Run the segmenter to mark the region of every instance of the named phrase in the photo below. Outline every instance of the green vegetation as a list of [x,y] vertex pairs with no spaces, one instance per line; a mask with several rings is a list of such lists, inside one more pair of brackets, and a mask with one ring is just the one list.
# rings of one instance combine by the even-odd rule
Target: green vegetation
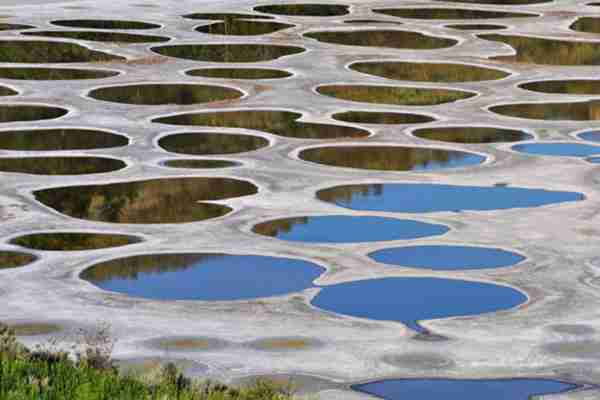
[[5,325],[0,324],[0,398],[7,400],[208,400],[285,400],[293,398],[289,387],[280,387],[265,381],[258,381],[254,384],[240,389],[209,382],[197,382],[185,377],[174,364],[167,364],[151,375],[120,374],[111,359],[113,344],[106,327],[94,333],[82,332],[72,355],[63,352],[40,348],[29,350],[17,342],[14,332]]
[[452,102],[469,98],[475,96],[474,93],[457,90],[386,86],[348,85],[326,85],[318,88],[317,90],[320,94],[345,100],[370,103],[381,104],[410,105],[414,106],[421,105],[435,105]]

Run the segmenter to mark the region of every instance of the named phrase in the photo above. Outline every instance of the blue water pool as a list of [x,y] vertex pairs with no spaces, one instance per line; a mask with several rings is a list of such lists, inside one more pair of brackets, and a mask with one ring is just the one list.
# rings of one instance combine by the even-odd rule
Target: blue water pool
[[400,183],[396,184],[369,184],[340,186],[322,190],[317,193],[317,197],[321,200],[351,209],[359,210],[416,213],[450,211],[463,211],[470,210],[481,211],[542,206],[550,204],[581,200],[585,198],[582,193],[500,186],[483,187],[428,184]]
[[580,143],[566,143],[562,142],[560,143],[532,143],[516,145],[512,147],[513,150],[524,153],[537,155],[556,156],[585,157],[596,154],[600,154],[600,146],[596,146]]
[[425,245],[423,246],[412,246],[383,249],[372,253],[369,256],[376,261],[387,264],[398,265],[407,267],[433,269],[434,270],[459,270],[481,268],[495,268],[511,266],[524,260],[525,257],[517,253],[495,248],[467,246],[433,245]]
[[313,306],[329,311],[350,316],[376,320],[401,322],[415,331],[424,332],[418,321],[458,316],[474,315],[513,308],[525,302],[528,298],[522,293],[512,288],[488,283],[436,278],[384,278],[356,281],[323,287],[312,302]]

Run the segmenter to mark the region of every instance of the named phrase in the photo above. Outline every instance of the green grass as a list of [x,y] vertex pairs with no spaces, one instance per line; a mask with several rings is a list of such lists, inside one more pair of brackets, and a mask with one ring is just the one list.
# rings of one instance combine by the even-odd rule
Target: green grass
[[0,324],[0,399],[5,400],[289,400],[293,399],[289,389],[276,386],[272,383],[258,381],[253,385],[242,388],[235,388],[209,382],[197,382],[183,376],[173,364],[168,364],[160,369],[154,378],[119,373],[106,353],[100,348],[87,347],[83,352],[70,356],[65,353],[40,349],[30,350],[16,342],[14,333],[7,327]]

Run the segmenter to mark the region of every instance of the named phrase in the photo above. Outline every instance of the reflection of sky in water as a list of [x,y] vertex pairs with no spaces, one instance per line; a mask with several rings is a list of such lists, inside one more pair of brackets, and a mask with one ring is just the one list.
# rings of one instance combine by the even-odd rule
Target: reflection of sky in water
[[387,264],[398,265],[408,267],[433,269],[436,270],[456,270],[478,268],[494,268],[511,266],[525,259],[519,254],[495,248],[491,248],[467,246],[448,246],[411,246],[383,249],[370,254],[370,257],[379,262]]
[[600,146],[594,146],[586,144],[576,143],[531,143],[529,144],[522,144],[513,146],[512,149],[519,152],[538,155],[559,156],[584,157],[600,153]]
[[351,282],[324,287],[313,300],[312,304],[322,309],[346,315],[377,320],[402,322],[415,331],[423,331],[417,321],[464,315],[472,315],[512,308],[526,301],[526,296],[512,288],[486,283],[434,278],[384,278]]
[[533,207],[570,201],[584,200],[583,194],[574,192],[566,192],[496,186],[492,187],[458,186],[430,184],[375,184],[371,185],[356,185],[336,187],[318,192],[319,199],[334,203],[341,206],[357,210],[385,211],[415,213],[446,211],[481,210],[490,210],[529,207]]
[[428,400],[452,399],[469,400],[529,400],[531,396],[558,393],[574,389],[577,386],[557,381],[542,379],[509,379],[487,380],[421,379],[397,379],[395,380],[386,380],[354,386],[355,390],[371,394],[386,400],[399,400],[403,399]]
[[295,218],[284,220],[277,220],[259,224],[255,229],[256,233],[269,234],[283,240],[306,242],[317,242],[340,243],[413,239],[444,234],[450,229],[445,226],[410,220],[402,220],[390,218],[345,216],[319,216],[315,217]]
[[81,276],[105,290],[128,294],[132,296],[152,299],[175,300],[181,299],[214,301],[219,300],[235,300],[274,296],[300,291],[313,286],[312,282],[324,272],[323,268],[315,264],[299,260],[261,256],[245,255],[189,255],[181,261],[170,255],[143,256],[148,262],[136,263],[135,257],[116,260],[92,267],[84,272]]
[[449,159],[441,161],[433,160],[414,165],[412,169],[414,171],[423,171],[440,169],[445,168],[452,168],[475,165],[479,164],[485,161],[485,157],[480,155],[462,152],[449,152]]

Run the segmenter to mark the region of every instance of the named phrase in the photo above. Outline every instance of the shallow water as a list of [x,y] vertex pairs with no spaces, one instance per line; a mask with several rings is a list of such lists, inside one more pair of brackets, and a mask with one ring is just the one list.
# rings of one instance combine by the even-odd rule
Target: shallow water
[[127,137],[117,134],[98,130],[74,129],[36,129],[28,130],[0,131],[0,149],[26,151],[42,151],[75,150],[119,147],[128,145],[129,141]]
[[518,86],[527,90],[544,93],[580,95],[596,95],[600,94],[600,80],[549,80],[545,81],[539,81],[526,83]]
[[197,32],[216,35],[250,36],[264,35],[294,27],[294,25],[271,21],[249,20],[248,21],[239,19],[227,19],[222,22],[217,22],[195,28]]
[[426,223],[418,221],[366,216],[310,216],[279,219],[261,223],[253,227],[254,232],[262,235],[275,237],[282,240],[305,242],[345,243],[394,240],[406,240],[441,235],[449,231],[449,228],[443,225]]
[[414,136],[430,140],[457,143],[489,143],[512,142],[534,139],[533,136],[522,131],[510,129],[504,129],[492,127],[472,127],[467,126],[463,127],[438,127],[418,129],[412,132]]
[[403,105],[417,106],[445,104],[474,97],[475,93],[458,90],[393,86],[345,85],[324,85],[317,88],[317,93],[327,96],[349,101],[380,104]]
[[87,62],[98,62],[103,61],[126,60],[122,57],[116,56],[110,54],[92,50],[85,47],[73,43],[50,41],[26,41],[22,40],[16,41],[5,40],[0,42],[0,62],[15,63],[64,63]]
[[552,156],[586,157],[597,154],[600,154],[600,146],[595,146],[579,143],[567,143],[563,142],[561,143],[533,143],[521,144],[513,146],[512,149],[519,152],[530,154]]
[[269,141],[259,136],[247,135],[243,134],[203,132],[191,132],[174,134],[163,137],[158,141],[159,146],[170,152],[183,154],[196,155],[206,155],[233,154],[253,151],[268,146]]
[[348,14],[348,6],[344,5],[336,4],[301,3],[297,4],[283,4],[263,5],[254,7],[255,11],[271,14],[283,15],[302,16],[321,16],[325,17],[332,16],[339,16]]
[[52,21],[52,25],[74,28],[102,29],[109,30],[132,30],[155,29],[162,27],[156,24],[138,21],[114,20],[83,19],[77,19],[75,20],[60,20]]
[[510,117],[541,120],[551,120],[594,121],[600,119],[600,102],[592,100],[590,101],[562,103],[516,103],[493,106],[489,109],[492,112]]
[[186,84],[142,84],[138,85],[116,86],[105,87],[93,90],[89,93],[89,97],[100,100],[125,104],[142,105],[186,105],[217,102],[224,102],[241,98],[244,94],[240,91],[232,88],[219,86]]
[[283,70],[250,68],[204,68],[202,69],[198,69],[186,72],[187,75],[199,77],[230,79],[246,79],[250,80],[267,79],[280,79],[289,77],[294,74]]
[[395,9],[374,9],[373,12],[403,18],[414,19],[437,20],[454,20],[463,19],[467,20],[505,18],[536,17],[536,14],[521,13],[497,11],[491,11],[471,9],[445,8],[401,8]]
[[356,111],[348,111],[346,112],[333,114],[332,118],[336,120],[353,123],[374,124],[417,124],[435,121],[435,118],[425,115],[404,113],[384,112]]
[[575,385],[552,380],[519,378],[515,379],[479,380],[451,379],[403,379],[385,380],[353,386],[353,389],[362,392],[387,400],[417,399],[422,400],[438,400],[443,398],[467,400],[527,400],[535,396],[564,392],[577,388]]
[[324,268],[309,262],[286,258],[250,255],[202,254],[156,254],[136,256],[108,261],[90,267],[81,274],[82,279],[89,281],[104,290],[122,293],[135,297],[166,300],[192,300],[215,301],[250,299],[283,295],[304,290],[313,286],[312,282],[324,272]]
[[438,49],[450,47],[458,43],[456,40],[452,39],[425,35],[417,32],[397,30],[389,30],[379,29],[377,30],[362,30],[340,31],[320,31],[305,33],[304,36],[310,38],[323,42],[337,44],[355,46],[382,47],[404,49]]
[[119,75],[121,73],[114,71],[109,71],[86,69],[45,68],[0,68],[0,78],[18,80],[71,80],[98,79],[107,78]]
[[242,165],[234,161],[206,159],[207,160],[189,159],[177,159],[173,160],[167,160],[162,165],[173,168],[196,169],[228,168],[237,166]]
[[526,301],[527,297],[517,290],[507,287],[487,283],[435,278],[381,278],[343,283],[324,287],[311,302],[317,308],[345,315],[368,319],[400,322],[418,332],[424,332],[423,328],[419,325],[419,321],[457,316],[475,315],[513,308]]
[[397,171],[430,171],[442,169],[462,167],[478,165],[485,161],[485,157],[477,154],[459,151],[420,147],[396,146],[331,146],[329,147],[320,147],[307,149],[300,152],[299,157],[303,160],[330,166],[374,170]]
[[20,236],[10,241],[11,243],[17,245],[27,248],[48,251],[76,251],[100,249],[123,246],[135,243],[139,243],[141,240],[132,236],[113,234],[88,233],[82,232],[46,232],[44,233],[38,233]]
[[78,39],[79,40],[99,42],[132,43],[153,43],[166,42],[171,40],[167,37],[152,35],[114,32],[96,31],[35,31],[31,32],[23,32],[24,35],[37,36],[56,38]]
[[254,194],[259,190],[251,182],[227,178],[197,178],[169,178],[115,183],[100,185],[70,186],[39,190],[34,193],[36,199],[43,204],[71,217],[88,220],[118,223],[144,224],[179,223],[198,221],[219,217],[229,213],[232,209],[223,205],[201,202],[212,200],[220,200]]
[[239,63],[252,62],[268,61],[305,52],[305,48],[292,46],[251,44],[197,44],[192,45],[180,45],[153,47],[151,50],[158,54],[171,57],[198,61]]
[[126,167],[126,163],[118,159],[98,157],[21,157],[17,158],[0,158],[0,171],[6,172],[41,175],[76,175],[104,173],[120,170]]
[[421,213],[451,211],[481,211],[544,206],[545,205],[584,200],[584,195],[576,192],[567,192],[500,186],[483,187],[473,186],[459,186],[435,184],[368,184],[364,185],[349,185],[320,190],[317,194],[318,199],[351,209],[358,210],[415,213]]
[[8,269],[21,267],[29,264],[36,260],[36,257],[30,254],[21,252],[9,251],[0,251],[0,271],[4,269]]
[[484,269],[506,267],[519,263],[526,258],[522,255],[512,252],[496,248],[465,246],[439,245],[425,245],[421,246],[411,246],[381,249],[368,255],[373,259],[381,263],[406,267],[439,270],[455,270]]
[[367,74],[398,80],[426,82],[446,82],[444,83],[496,80],[504,78],[510,75],[509,73],[499,70],[472,65],[452,63],[408,62],[357,62],[350,65],[350,69]]
[[179,125],[220,127],[240,128],[260,130],[276,135],[293,138],[316,139],[331,139],[347,137],[352,138],[357,138],[369,136],[369,132],[359,128],[347,126],[328,124],[305,122],[300,121],[302,114],[288,111],[274,110],[241,110],[237,111],[209,112],[181,114],[154,119],[153,122],[166,124]]

